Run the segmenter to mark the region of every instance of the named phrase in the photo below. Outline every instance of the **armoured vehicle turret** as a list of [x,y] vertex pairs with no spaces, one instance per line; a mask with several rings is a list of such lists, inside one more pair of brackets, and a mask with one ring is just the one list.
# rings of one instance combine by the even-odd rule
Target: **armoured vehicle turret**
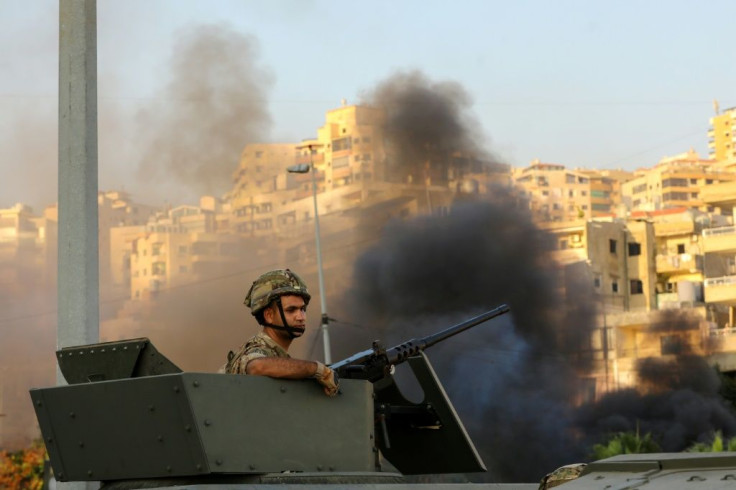
[[[354,484],[401,483],[406,475],[485,472],[485,465],[464,428],[433,369],[423,349],[510,310],[503,306],[436,334],[385,349],[379,343],[331,366],[341,377],[340,393],[334,398],[325,397],[319,386],[310,380],[284,380],[253,376],[183,372],[144,338],[66,348],[57,351],[58,365],[69,385],[31,390],[31,396],[55,476],[59,481],[101,481],[104,489],[212,485],[269,484],[273,483]],[[409,401],[397,386],[393,374],[394,365],[407,361],[424,395],[420,402]]]
[[[340,393],[334,398],[325,397],[320,386],[309,380],[283,380],[254,376],[183,372],[144,338],[66,348],[57,352],[59,367],[69,385],[31,390],[31,396],[56,480],[101,482],[100,488],[108,490],[151,488],[202,490],[241,490],[276,484],[373,488],[376,484],[390,488],[444,488],[447,484],[407,483],[410,475],[483,472],[486,467],[464,428],[431,365],[424,348],[508,311],[506,305],[426,338],[414,339],[386,350],[376,343],[373,347],[332,365],[342,376]],[[569,489],[693,488],[698,489],[736,488],[736,453],[627,454],[588,464],[571,479],[565,471],[550,477],[547,488],[564,484]],[[420,402],[408,401],[395,382],[392,366],[407,361],[424,395]],[[536,489],[540,484],[465,484],[452,484],[452,488]]]

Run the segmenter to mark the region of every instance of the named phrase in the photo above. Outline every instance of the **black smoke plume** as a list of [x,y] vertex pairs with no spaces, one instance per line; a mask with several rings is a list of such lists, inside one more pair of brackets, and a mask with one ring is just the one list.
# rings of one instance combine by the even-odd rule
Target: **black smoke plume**
[[255,39],[241,34],[224,25],[208,25],[198,27],[184,36],[176,48],[171,61],[172,80],[159,97],[159,103],[140,113],[141,137],[145,145],[138,170],[141,183],[154,181],[157,187],[152,194],[160,194],[162,182],[174,182],[181,187],[168,192],[175,192],[175,197],[197,197],[202,194],[220,195],[231,188],[231,174],[236,167],[243,147],[249,142],[264,141],[271,124],[266,97],[274,78],[258,64],[258,47]]
[[557,272],[551,262],[544,258],[550,247],[550,238],[533,224],[527,212],[515,206],[504,190],[498,190],[487,202],[459,203],[444,217],[425,216],[389,224],[377,244],[358,260],[354,273],[354,285],[346,299],[351,317],[375,329],[370,333],[390,345],[405,339],[429,334],[504,303],[512,307],[511,315],[477,327],[435,348],[428,352],[489,468],[491,481],[532,481],[576,454],[568,432],[571,425],[570,400],[576,392],[575,359],[571,354],[579,349],[579,340],[593,323],[589,316],[567,311],[557,288]]
[[419,71],[395,74],[364,95],[365,103],[385,109],[386,117],[384,129],[391,146],[387,163],[387,174],[389,179],[397,182],[434,183],[444,183],[452,172],[480,171],[482,162],[488,162],[492,159],[477,142],[481,141],[478,122],[470,111],[472,101],[470,96],[461,85],[454,81],[433,82]]
[[637,365],[638,389],[625,389],[605,395],[598,403],[581,407],[578,414],[576,423],[583,433],[588,435],[591,443],[600,442],[607,434],[639,430],[641,434],[650,433],[665,451],[683,451],[696,442],[704,442],[710,439],[715,431],[721,431],[727,437],[736,435],[736,416],[719,393],[721,383],[717,373],[707,362],[695,340],[700,338],[699,319],[693,315],[675,310],[664,310],[658,320],[649,327],[648,332],[662,334],[662,356],[641,359]]

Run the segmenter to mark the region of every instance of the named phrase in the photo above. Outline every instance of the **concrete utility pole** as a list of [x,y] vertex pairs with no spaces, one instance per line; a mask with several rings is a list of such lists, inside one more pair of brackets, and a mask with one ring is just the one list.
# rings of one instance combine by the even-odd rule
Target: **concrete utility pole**
[[99,337],[98,206],[97,202],[98,184],[97,95],[96,0],[60,0],[59,45],[59,102],[58,231],[58,310],[57,347],[97,342]]
[[[58,299],[57,348],[98,342],[99,336],[98,206],[97,202],[98,182],[96,6],[96,0],[59,0],[59,94],[58,147],[59,155],[58,178],[58,276],[57,295]],[[99,485],[82,482],[57,483],[57,489],[72,490],[91,490]],[[65,384],[62,374],[57,370],[57,384]]]

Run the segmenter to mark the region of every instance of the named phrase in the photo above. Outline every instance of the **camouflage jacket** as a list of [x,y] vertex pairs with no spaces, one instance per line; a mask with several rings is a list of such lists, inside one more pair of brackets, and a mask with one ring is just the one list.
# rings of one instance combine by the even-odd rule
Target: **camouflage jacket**
[[245,342],[237,352],[230,351],[228,355],[228,361],[219,371],[229,374],[246,374],[246,368],[248,363],[254,359],[268,357],[290,358],[289,354],[263,331],[262,331]]

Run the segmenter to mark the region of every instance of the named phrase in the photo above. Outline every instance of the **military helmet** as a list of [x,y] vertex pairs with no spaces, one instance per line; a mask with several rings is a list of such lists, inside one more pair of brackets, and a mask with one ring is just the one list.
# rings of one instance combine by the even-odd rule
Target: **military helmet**
[[251,312],[254,316],[269,305],[272,301],[283,295],[297,295],[302,297],[307,305],[311,297],[303,280],[295,273],[287,269],[279,269],[267,272],[254,281],[245,298],[244,304],[250,308]]

